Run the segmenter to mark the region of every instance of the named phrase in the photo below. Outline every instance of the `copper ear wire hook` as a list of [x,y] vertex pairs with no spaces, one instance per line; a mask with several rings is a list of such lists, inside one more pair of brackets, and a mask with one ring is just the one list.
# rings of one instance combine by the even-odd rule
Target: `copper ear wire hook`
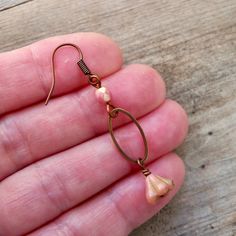
[[53,62],[55,62],[54,58],[55,60],[55,55],[58,50],[59,49],[66,46],[70,46],[76,49],[78,52],[80,56],[79,58],[79,62],[82,61],[83,63],[83,55],[81,50],[77,45],[70,43],[64,43],[66,44],[62,44],[55,48],[53,52],[51,60],[52,70],[52,80],[51,87],[46,100],[45,103],[45,105],[47,105],[51,97],[55,87],[55,76],[56,78],[55,71],[55,63]]

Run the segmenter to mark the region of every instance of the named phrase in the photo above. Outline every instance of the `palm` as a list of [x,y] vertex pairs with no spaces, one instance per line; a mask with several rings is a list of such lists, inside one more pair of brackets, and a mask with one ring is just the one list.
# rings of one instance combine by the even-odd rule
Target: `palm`
[[[121,54],[117,46],[106,37],[91,33],[86,33],[53,38],[42,41],[25,48],[0,55],[0,116],[0,231],[0,235],[20,235],[30,233],[34,235],[55,235],[59,232],[66,235],[126,235],[133,229],[148,219],[166,204],[178,190],[183,180],[184,170],[182,162],[175,154],[170,152],[182,142],[187,130],[187,121],[185,113],[179,105],[173,101],[165,99],[165,88],[162,80],[154,70],[144,65],[131,65],[121,68],[122,64]],[[77,55],[73,49],[64,49],[59,52],[56,58],[56,68],[57,80],[54,98],[47,107],[43,106],[43,101],[47,95],[51,80],[51,70],[50,57],[53,50],[57,45],[68,42],[77,44],[82,48],[86,62],[93,71],[103,77],[103,84],[110,88],[114,104],[128,110],[138,119],[146,134],[150,151],[150,168],[155,173],[172,178],[176,185],[175,190],[159,201],[156,206],[151,206],[146,203],[144,192],[144,183],[143,176],[139,173],[135,173],[131,164],[124,160],[113,145],[107,132],[107,115],[103,106],[97,102],[94,93],[94,88],[87,86],[87,82],[75,63]],[[142,145],[138,145],[139,139],[138,133],[132,131],[132,125],[128,123],[126,119],[117,119],[117,129],[116,136],[122,145],[131,153],[135,155],[143,151]]]

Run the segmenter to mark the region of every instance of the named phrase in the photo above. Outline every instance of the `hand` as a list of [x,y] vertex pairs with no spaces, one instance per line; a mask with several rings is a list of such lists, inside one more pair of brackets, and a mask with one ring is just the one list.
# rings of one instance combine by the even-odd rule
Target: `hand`
[[[175,101],[165,99],[165,84],[156,71],[145,65],[134,65],[122,66],[122,57],[120,49],[107,37],[93,33],[82,33],[47,39],[17,50],[0,54],[0,179],[0,235],[6,236],[31,234],[35,235],[103,235],[126,235],[156,213],[167,204],[180,188],[184,177],[184,165],[180,158],[171,151],[181,144],[187,132],[187,118],[183,109]],[[114,145],[107,130],[107,115],[105,106],[97,102],[94,88],[88,85],[87,81],[76,64],[78,53],[72,48],[62,48],[56,54],[56,86],[54,97],[47,106],[43,106],[51,85],[51,57],[53,49],[63,43],[74,43],[82,49],[85,61],[92,71],[103,78],[102,83],[111,90],[114,105],[124,108],[136,117],[145,131],[149,147],[149,168],[153,173],[173,179],[176,187],[166,196],[160,199],[156,205],[149,205],[145,198],[145,177],[133,167],[134,165],[123,158]],[[117,129],[116,136],[123,148],[135,157],[143,151],[140,134],[131,130],[133,126],[127,119],[119,118],[116,123]]]

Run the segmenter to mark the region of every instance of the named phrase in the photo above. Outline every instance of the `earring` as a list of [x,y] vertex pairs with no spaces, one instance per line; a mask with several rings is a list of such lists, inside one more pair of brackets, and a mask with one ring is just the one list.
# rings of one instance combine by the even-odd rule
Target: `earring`
[[[58,49],[62,47],[69,46],[75,48],[79,54],[79,60],[77,63],[83,73],[87,76],[89,84],[96,88],[95,94],[98,100],[104,103],[106,107],[108,115],[108,126],[111,137],[113,142],[119,151],[125,159],[136,164],[140,167],[143,174],[146,178],[146,195],[147,201],[151,204],[155,204],[159,198],[165,196],[168,192],[174,188],[174,184],[172,180],[156,175],[152,174],[149,169],[146,168],[145,163],[148,158],[148,146],[146,138],[144,132],[142,128],[138,122],[128,111],[118,107],[115,107],[111,102],[111,95],[108,88],[102,86],[101,81],[98,75],[92,73],[85,63],[83,59],[83,55],[81,50],[76,44],[66,43],[61,45],[54,49],[51,60],[52,66],[52,82],[50,90],[48,96],[46,100],[45,105],[47,105],[51,97],[55,87],[55,67],[54,63],[55,55]],[[144,149],[144,153],[142,157],[135,159],[126,154],[117,141],[114,134],[113,121],[121,112],[128,117],[135,124],[139,131],[142,137],[143,141]]]

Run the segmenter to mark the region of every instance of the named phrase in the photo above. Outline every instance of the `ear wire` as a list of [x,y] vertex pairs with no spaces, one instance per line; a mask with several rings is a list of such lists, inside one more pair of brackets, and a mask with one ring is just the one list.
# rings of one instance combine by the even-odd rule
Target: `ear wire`
[[52,68],[52,80],[51,87],[46,100],[45,103],[46,106],[48,104],[54,90],[55,86],[55,80],[56,82],[55,76],[56,78],[55,71],[55,55],[58,50],[59,49],[66,46],[70,46],[76,49],[78,52],[80,56],[79,61],[83,61],[83,55],[81,50],[77,45],[70,43],[67,43],[60,45],[56,48],[54,49],[51,60]]

